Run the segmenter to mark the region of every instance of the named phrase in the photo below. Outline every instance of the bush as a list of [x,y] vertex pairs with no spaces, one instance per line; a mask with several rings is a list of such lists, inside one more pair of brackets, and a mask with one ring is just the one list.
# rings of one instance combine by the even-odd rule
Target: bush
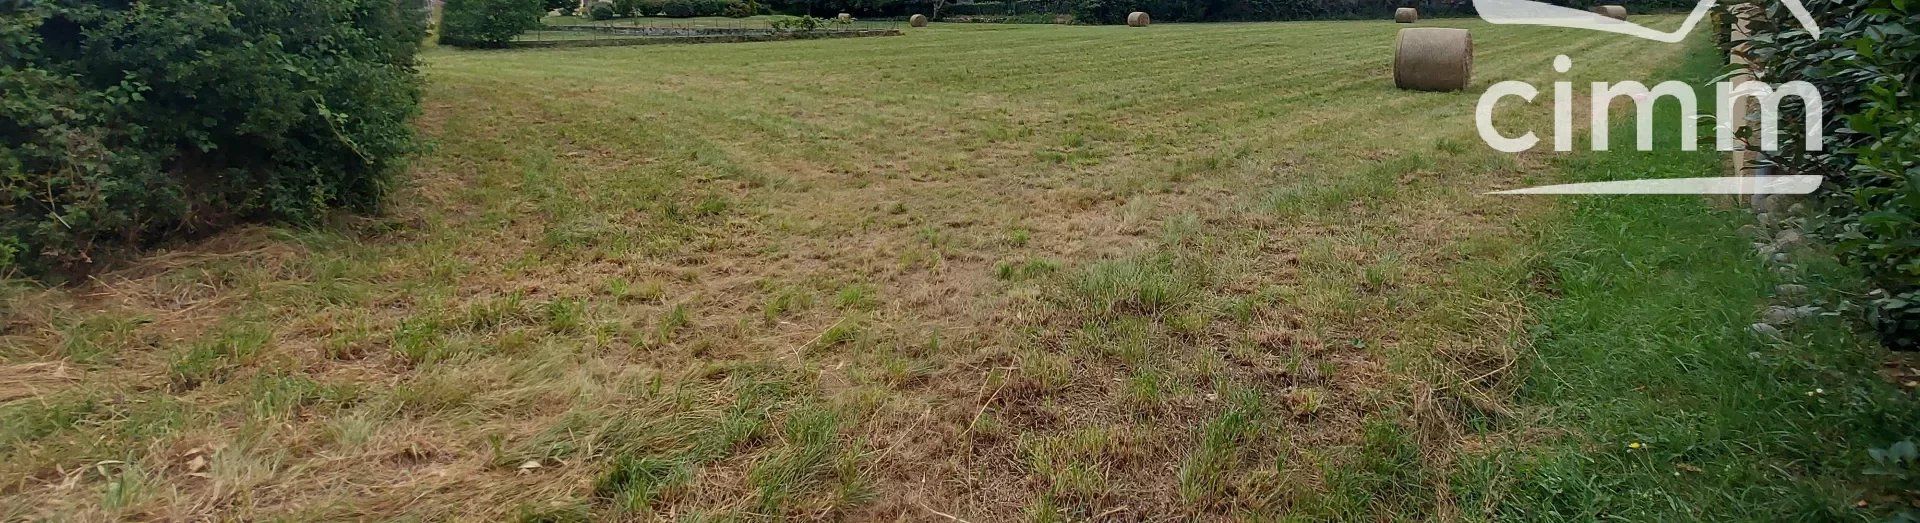
[[447,0],[443,6],[443,25],[442,43],[463,47],[490,48],[504,47],[520,34],[540,26],[543,15],[543,0]]
[[416,112],[420,95],[414,57],[425,32],[424,13],[416,3],[391,0],[157,0],[134,3],[23,0],[0,12],[0,119],[0,273],[21,271],[48,276],[87,269],[108,256],[174,235],[202,233],[250,219],[313,222],[331,208],[374,209],[414,142],[408,119]]
[[578,2],[573,0],[543,0],[543,9],[548,12],[552,12],[557,10],[564,14],[570,13],[578,6]]
[[765,10],[761,5],[752,0],[736,1],[727,3],[723,10],[722,15],[727,17],[736,18],[743,18],[757,15],[764,14]]
[[592,20],[607,20],[616,18],[621,15],[620,11],[613,2],[599,1],[591,4],[588,9],[588,17]]
[[[1801,132],[1781,132],[1781,150],[1772,159],[1780,168],[1797,173],[1820,174],[1827,178],[1816,201],[1820,210],[1806,224],[1830,242],[1848,262],[1859,267],[1878,288],[1873,292],[1871,321],[1891,348],[1920,351],[1920,102],[1913,87],[1920,84],[1920,6],[1903,0],[1810,0],[1804,3],[1823,27],[1819,39],[1803,31],[1781,4],[1770,4],[1754,25],[1755,35],[1749,57],[1770,73],[1769,82],[1807,81],[1819,87],[1825,106],[1826,122],[1815,122],[1829,131],[1820,151],[1809,151]],[[1804,113],[1792,105],[1781,110],[1783,129],[1801,128]]]
[[720,16],[727,10],[728,0],[667,0],[662,10],[668,17],[685,17]]
[[769,21],[769,26],[772,30],[787,32],[810,32],[818,29],[826,23],[824,20],[810,16],[801,16],[799,17],[782,17]]
[[[830,18],[842,12],[863,18],[905,16],[917,13],[932,16],[935,12],[935,2],[931,0],[759,0],[763,5],[763,12],[776,12],[797,15],[817,15]],[[942,2],[945,6],[940,9],[941,13],[952,6],[952,2]]]
[[632,16],[658,16],[663,14],[666,6],[667,0],[628,0],[633,5],[625,11]]
[[1052,13],[1059,9],[1060,3],[1049,0],[1024,0],[1016,2],[992,1],[967,4],[959,4],[944,6],[941,10],[941,16],[985,16]]

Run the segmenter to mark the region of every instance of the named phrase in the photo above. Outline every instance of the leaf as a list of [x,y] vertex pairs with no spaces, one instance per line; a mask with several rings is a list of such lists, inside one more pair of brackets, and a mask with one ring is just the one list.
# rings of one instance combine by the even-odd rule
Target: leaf
[[1904,440],[1895,444],[1889,449],[1891,454],[1900,461],[1913,461],[1920,457],[1920,451],[1916,451],[1916,446],[1914,442],[1910,440]]

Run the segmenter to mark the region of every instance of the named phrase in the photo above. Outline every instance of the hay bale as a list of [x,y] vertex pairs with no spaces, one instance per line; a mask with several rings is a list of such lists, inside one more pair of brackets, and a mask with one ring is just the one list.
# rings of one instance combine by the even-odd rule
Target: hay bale
[[1593,12],[1618,20],[1626,20],[1628,15],[1625,7],[1620,5],[1601,5],[1591,8]]
[[1150,17],[1146,12],[1136,11],[1130,13],[1127,18],[1127,25],[1133,27],[1144,27],[1150,25],[1151,22]]
[[839,13],[836,18],[840,21],[850,21],[853,17],[848,13]]
[[929,22],[927,16],[920,14],[915,14],[910,17],[910,26],[915,27],[926,27]]
[[1416,8],[1406,7],[1396,9],[1394,18],[1397,23],[1415,23],[1418,19],[1418,13]]
[[1411,28],[1400,30],[1396,39],[1394,54],[1394,80],[1396,88],[1429,91],[1449,91],[1466,89],[1471,80],[1472,58],[1472,41],[1468,30],[1447,28]]

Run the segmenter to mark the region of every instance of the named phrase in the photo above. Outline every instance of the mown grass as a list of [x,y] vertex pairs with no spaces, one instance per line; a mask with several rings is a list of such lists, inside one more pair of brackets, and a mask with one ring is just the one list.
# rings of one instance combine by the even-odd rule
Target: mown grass
[[[1884,516],[1902,500],[1881,491],[1869,474],[1868,451],[1920,433],[1920,413],[1911,397],[1877,372],[1887,353],[1858,328],[1858,279],[1817,248],[1798,247],[1787,264],[1769,263],[1737,229],[1753,224],[1753,214],[1724,200],[1679,196],[1574,197],[1565,216],[1544,230],[1545,293],[1536,298],[1533,355],[1515,400],[1526,413],[1511,422],[1516,439],[1503,439],[1469,460],[1457,476],[1464,505],[1483,511],[1474,515],[1499,520],[1866,520]],[[1561,164],[1570,182],[1649,176],[1713,176],[1723,168],[1718,153],[1677,151],[1678,125],[1686,125],[1674,104],[1661,104],[1654,152],[1632,152],[1630,122],[1614,128],[1612,153],[1572,155]],[[1768,305],[1814,305],[1825,313],[1793,322],[1779,339],[1750,329]],[[1704,85],[1719,65],[1710,54],[1695,53],[1675,75]],[[1812,293],[1782,295],[1775,290],[1780,284],[1807,285]],[[1701,100],[1710,100],[1711,87],[1700,88]]]
[[[169,249],[75,289],[7,286],[0,359],[0,519],[943,519],[941,513],[974,521],[1187,518],[1405,519],[1474,516],[1482,499],[1523,510],[1508,482],[1471,487],[1472,446],[1514,427],[1505,399],[1518,385],[1537,254],[1532,221],[1554,216],[1551,201],[1478,196],[1552,171],[1541,157],[1494,154],[1477,145],[1470,122],[1475,95],[1395,91],[1386,75],[1394,23],[1374,21],[1129,27],[940,26],[886,39],[428,54],[424,133],[432,141],[388,211],[305,230],[252,228]],[[1429,24],[1474,28],[1480,78],[1532,81],[1644,78],[1681,50],[1603,34],[1442,20]],[[1547,129],[1542,105],[1511,104],[1501,121],[1515,129]],[[1573,54],[1580,68],[1559,76],[1548,65],[1555,54]]]

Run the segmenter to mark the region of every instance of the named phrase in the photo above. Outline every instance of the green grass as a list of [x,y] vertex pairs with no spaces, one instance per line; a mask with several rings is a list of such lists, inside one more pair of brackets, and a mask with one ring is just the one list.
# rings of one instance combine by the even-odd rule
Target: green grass
[[[1867,450],[1916,435],[1920,422],[1912,401],[1875,372],[1884,351],[1846,323],[1857,311],[1842,304],[1858,298],[1856,276],[1842,270],[1826,252],[1795,251],[1793,267],[1772,271],[1736,229],[1753,221],[1751,213],[1710,198],[1674,196],[1574,197],[1567,214],[1546,229],[1543,256],[1547,293],[1535,299],[1538,318],[1526,381],[1515,399],[1525,414],[1507,423],[1530,436],[1470,460],[1459,476],[1464,506],[1500,520],[1798,520],[1866,519],[1885,506],[1867,475]],[[1575,154],[1561,164],[1570,181],[1598,181],[1643,176],[1709,176],[1723,168],[1717,153],[1675,152],[1677,106],[1662,104],[1655,152],[1631,152],[1631,123],[1616,125],[1612,153]],[[1748,331],[1765,305],[1817,305],[1835,313],[1795,322],[1778,340]],[[1701,83],[1713,75],[1717,64],[1696,54],[1677,76]],[[1808,283],[1819,296],[1796,301],[1773,295],[1776,284]],[[1874,505],[1872,512],[1853,509],[1857,500]]]
[[[1481,148],[1470,124],[1477,90],[1494,80],[1652,80],[1684,50],[1612,35],[1450,20],[1422,24],[1474,29],[1476,92],[1422,93],[1394,90],[1387,75],[1395,24],[1382,21],[1164,25],[1151,28],[943,24],[888,38],[425,54],[424,150],[382,214],[339,217],[313,229],[249,228],[175,246],[74,288],[5,287],[0,345],[0,519],[608,519],[1083,520],[1281,518],[1371,520],[1598,514],[1672,515],[1678,502],[1843,514],[1857,449],[1890,432],[1864,409],[1893,407],[1863,377],[1870,354],[1822,336],[1800,349],[1737,345],[1770,273],[1730,268],[1740,243],[1679,225],[1737,218],[1691,201],[1633,200],[1609,211],[1580,201],[1481,196],[1535,179],[1657,166],[1677,174],[1709,167],[1707,155],[1505,156]],[[1733,472],[1719,480],[1653,478],[1673,457],[1674,452]],[[1512,129],[1549,129],[1545,105],[1506,104],[1500,120]],[[1540,270],[1553,270],[1566,302],[1535,295]],[[1715,386],[1790,397],[1700,396]],[[1552,73],[1553,56],[1574,55],[1574,73]],[[1530,318],[1549,329],[1528,350]],[[1641,303],[1693,312],[1655,315]],[[1653,450],[1621,453],[1631,438]]]

